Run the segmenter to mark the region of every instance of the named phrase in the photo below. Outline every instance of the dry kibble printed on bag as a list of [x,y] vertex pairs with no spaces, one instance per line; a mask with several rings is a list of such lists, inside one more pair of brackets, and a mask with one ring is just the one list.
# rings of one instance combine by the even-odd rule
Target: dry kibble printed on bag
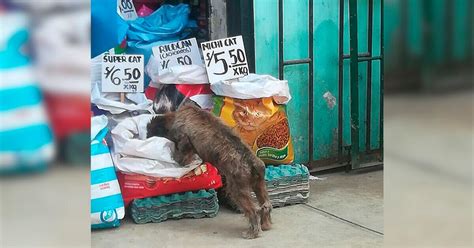
[[227,124],[233,128],[240,136],[256,153],[258,157],[268,164],[287,164],[293,162],[294,156],[288,121],[285,111],[284,105],[279,105],[274,102],[273,98],[269,97],[254,99],[238,99],[227,97],[215,97],[213,113],[221,118]]

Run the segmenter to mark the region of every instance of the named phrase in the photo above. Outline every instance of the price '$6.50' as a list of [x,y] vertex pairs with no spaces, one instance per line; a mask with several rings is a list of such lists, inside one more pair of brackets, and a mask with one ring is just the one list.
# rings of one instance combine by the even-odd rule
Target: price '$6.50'
[[131,93],[136,92],[144,92],[144,78],[143,71],[144,61],[143,55],[104,55],[102,63],[102,92],[127,92]]

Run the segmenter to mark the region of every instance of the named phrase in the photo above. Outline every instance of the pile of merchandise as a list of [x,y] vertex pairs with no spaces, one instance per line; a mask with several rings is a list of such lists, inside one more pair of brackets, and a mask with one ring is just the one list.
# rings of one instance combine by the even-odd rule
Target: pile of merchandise
[[[186,100],[192,100],[205,109],[210,109],[212,105],[211,93],[204,66],[175,66],[163,71],[152,51],[156,46],[192,37],[202,38],[202,33],[195,21],[190,19],[191,12],[202,7],[185,4],[153,6],[142,4],[135,5],[140,9],[132,20],[121,15],[118,30],[124,29],[123,37],[116,40],[112,48],[98,54],[93,58],[91,98],[93,117],[92,121],[91,150],[92,150],[91,187],[92,228],[116,227],[127,214],[137,223],[159,222],[169,219],[215,217],[219,208],[216,190],[222,186],[221,176],[215,167],[196,156],[192,163],[185,165],[179,165],[173,160],[174,143],[164,137],[147,137],[146,124],[157,114],[174,111]],[[145,59],[145,92],[126,93],[102,92],[102,58],[109,54],[143,54]],[[93,7],[92,15],[93,25],[107,17],[107,13],[101,12],[96,15]],[[107,1],[94,1],[96,9],[107,9]],[[96,36],[92,39],[106,40]]]
[[[92,196],[93,220],[97,227],[114,226],[118,225],[117,221],[128,214],[121,209],[129,209],[128,213],[136,223],[160,222],[169,219],[215,217],[219,209],[217,189],[223,186],[221,176],[216,168],[196,155],[193,161],[185,165],[178,164],[173,158],[175,147],[173,142],[163,137],[147,137],[147,125],[154,116],[177,110],[183,104],[190,101],[220,118],[233,129],[251,147],[258,157],[267,164],[266,173],[267,187],[274,207],[306,202],[309,194],[308,171],[303,165],[290,165],[294,159],[293,145],[285,106],[291,98],[287,81],[265,75],[249,74],[237,79],[210,81],[200,52],[188,52],[189,63],[166,64],[161,50],[179,51],[169,47],[184,44],[191,45],[182,50],[192,49],[192,42],[207,40],[206,6],[200,1],[193,1],[189,4],[167,5],[147,5],[145,0],[135,5],[136,15],[116,14],[119,21],[114,29],[118,37],[107,46],[111,26],[104,25],[102,33],[99,26],[116,17],[101,12],[92,6],[92,50],[97,52],[97,47],[108,47],[93,57],[91,99],[93,116],[91,146],[99,144],[109,148],[93,154],[93,163],[102,164],[113,160],[113,168],[94,165],[91,177]],[[144,55],[144,89],[139,91],[123,93],[103,90],[103,84],[112,85],[103,77],[104,73],[103,58],[123,54]],[[103,172],[108,174],[99,180],[93,178]],[[91,3],[107,5],[105,0]],[[115,202],[105,202],[111,198]]]

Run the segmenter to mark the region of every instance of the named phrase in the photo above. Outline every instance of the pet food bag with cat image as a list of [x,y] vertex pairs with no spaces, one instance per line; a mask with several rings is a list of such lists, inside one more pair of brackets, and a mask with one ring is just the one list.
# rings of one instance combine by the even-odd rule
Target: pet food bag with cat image
[[259,75],[251,74],[237,80],[220,82],[215,85],[211,85],[211,89],[216,93],[228,95],[218,96],[214,96],[214,104],[213,113],[234,129],[247,144],[255,151],[257,156],[267,164],[285,164],[292,163],[294,159],[294,154],[289,125],[284,104],[288,102],[291,98],[289,91],[287,80],[279,80],[267,75]]

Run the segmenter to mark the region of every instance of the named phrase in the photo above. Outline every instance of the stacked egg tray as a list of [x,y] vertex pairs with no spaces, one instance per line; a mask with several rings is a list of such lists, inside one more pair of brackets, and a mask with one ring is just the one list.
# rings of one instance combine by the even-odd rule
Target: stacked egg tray
[[195,192],[187,192],[179,194],[174,194],[133,200],[131,207],[131,216],[135,223],[139,224],[143,224],[151,222],[161,222],[170,219],[193,218],[216,217],[219,208],[217,194],[213,188],[209,190],[202,190]]
[[[273,207],[282,207],[288,205],[298,204],[307,202],[309,197],[309,171],[304,165],[298,164],[292,165],[284,165],[274,166],[270,165],[266,167],[265,178],[268,194]],[[236,205],[229,199],[224,190],[220,195],[225,203],[233,209],[239,211]],[[252,191],[252,197],[254,202],[257,202],[256,195]]]

